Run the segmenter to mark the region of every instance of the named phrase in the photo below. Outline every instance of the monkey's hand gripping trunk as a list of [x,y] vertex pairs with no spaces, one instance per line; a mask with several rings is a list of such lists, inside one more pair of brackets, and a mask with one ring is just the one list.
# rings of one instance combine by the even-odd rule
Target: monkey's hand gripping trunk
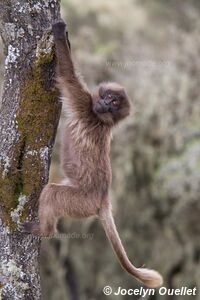
[[120,262],[120,263],[124,269],[138,280],[148,287],[153,288],[157,287],[162,285],[163,281],[162,277],[157,271],[149,269],[143,268],[137,268],[133,265],[131,263],[128,258],[117,231],[116,228],[113,218],[111,210],[112,209],[106,206],[104,206],[100,209],[99,216],[99,217],[101,221],[104,228],[106,234],[108,238],[111,243],[112,247],[118,258]]

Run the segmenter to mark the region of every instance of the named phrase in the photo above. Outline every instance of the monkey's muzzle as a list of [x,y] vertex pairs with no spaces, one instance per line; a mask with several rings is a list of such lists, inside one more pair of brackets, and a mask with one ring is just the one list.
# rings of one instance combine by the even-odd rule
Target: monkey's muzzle
[[95,104],[94,109],[94,111],[97,113],[105,113],[109,112],[109,107],[110,107],[108,103],[104,100],[100,101],[99,101]]

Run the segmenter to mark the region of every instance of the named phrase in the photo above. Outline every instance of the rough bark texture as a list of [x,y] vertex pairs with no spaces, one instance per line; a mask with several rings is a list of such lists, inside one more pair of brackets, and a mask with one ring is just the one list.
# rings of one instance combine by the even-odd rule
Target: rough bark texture
[[54,70],[55,64],[53,44],[53,38],[51,32],[51,25],[59,16],[60,5],[59,0],[20,0],[16,1],[10,0],[5,0],[0,2],[0,32],[4,44],[5,60],[5,78],[0,115],[0,299],[41,299],[39,272],[39,239],[19,232],[19,224],[24,220],[36,218],[37,206],[37,200],[43,185],[47,182],[51,153],[60,113],[60,105],[57,92],[54,87]]

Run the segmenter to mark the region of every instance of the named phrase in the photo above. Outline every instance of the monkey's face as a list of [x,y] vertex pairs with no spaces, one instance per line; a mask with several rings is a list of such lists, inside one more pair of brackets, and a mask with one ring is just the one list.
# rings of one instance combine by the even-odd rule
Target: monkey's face
[[104,121],[110,123],[115,123],[120,120],[124,118],[129,114],[130,110],[130,104],[127,96],[123,88],[115,83],[109,83],[100,86],[98,92],[97,96],[95,97],[95,101],[93,107],[94,112]]

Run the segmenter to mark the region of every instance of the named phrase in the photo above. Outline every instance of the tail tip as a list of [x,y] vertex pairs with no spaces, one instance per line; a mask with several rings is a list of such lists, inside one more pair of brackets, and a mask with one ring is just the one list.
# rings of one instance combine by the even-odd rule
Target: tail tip
[[163,283],[163,277],[157,271],[149,269],[141,268],[142,269],[137,269],[141,271],[141,275],[139,280],[145,285],[150,288],[155,288],[160,287]]

